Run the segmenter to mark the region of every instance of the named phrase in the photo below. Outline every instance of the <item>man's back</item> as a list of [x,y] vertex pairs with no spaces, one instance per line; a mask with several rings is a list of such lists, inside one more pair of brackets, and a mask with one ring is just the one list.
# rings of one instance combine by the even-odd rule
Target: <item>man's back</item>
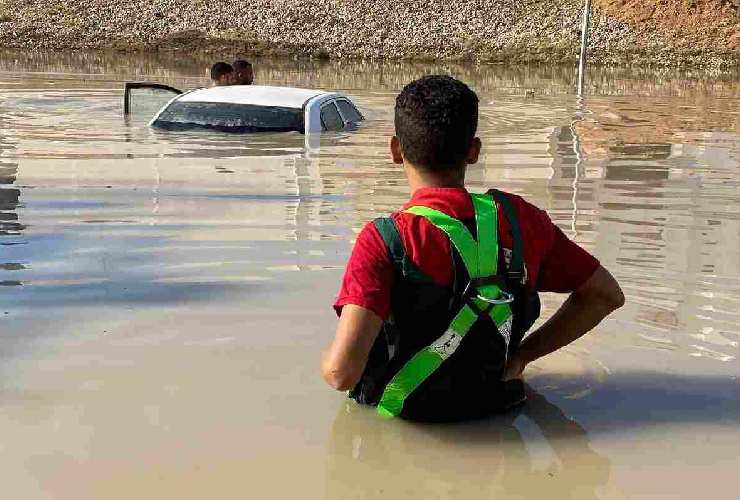
[[[563,292],[575,290],[593,274],[600,262],[570,240],[551,221],[547,214],[518,196],[505,193],[516,213],[524,244],[524,284],[532,290],[540,291]],[[411,200],[400,210],[391,215],[397,226],[407,254],[418,267],[440,285],[451,285],[453,275],[451,249],[447,235],[422,217],[403,212],[403,208],[415,205],[428,206],[461,220],[474,229],[474,212],[469,193],[464,188],[424,188],[415,192]],[[345,273],[335,307],[339,311],[344,304],[355,304],[368,308],[386,320],[389,314],[394,273],[385,244],[375,225],[369,222],[359,235]],[[506,255],[510,255],[513,244],[510,223],[499,206],[498,229],[499,241]]]

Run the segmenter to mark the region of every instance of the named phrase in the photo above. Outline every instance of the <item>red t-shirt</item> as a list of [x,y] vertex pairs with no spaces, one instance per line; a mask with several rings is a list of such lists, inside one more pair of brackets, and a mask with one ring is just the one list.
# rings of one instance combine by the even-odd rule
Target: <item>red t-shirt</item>
[[[518,196],[506,193],[516,212],[523,239],[526,282],[529,287],[539,291],[566,292],[574,291],[590,277],[599,266],[599,261],[571,240],[552,222],[547,214]],[[407,254],[417,267],[441,286],[450,286],[453,276],[449,241],[446,234],[423,217],[402,212],[408,207],[418,205],[430,207],[463,221],[474,220],[475,214],[469,193],[464,188],[423,188],[418,190],[402,210],[391,215],[397,226]],[[393,265],[382,237],[373,223],[368,223],[359,234],[346,268],[339,294],[334,306],[338,314],[345,304],[354,304],[373,311],[385,321],[389,316],[394,275]],[[500,244],[505,252],[513,247],[508,220],[499,206],[498,228]]]

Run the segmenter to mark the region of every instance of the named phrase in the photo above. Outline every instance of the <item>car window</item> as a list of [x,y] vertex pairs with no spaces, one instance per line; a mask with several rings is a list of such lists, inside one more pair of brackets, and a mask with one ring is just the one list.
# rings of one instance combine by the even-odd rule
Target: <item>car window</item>
[[173,98],[182,92],[177,89],[164,85],[152,83],[138,82],[128,82],[125,87],[124,94],[124,115],[135,118],[143,118],[149,120],[166,104]]
[[211,128],[231,132],[292,131],[304,132],[303,109],[272,106],[262,106],[230,103],[186,102],[178,100],[170,104],[159,116],[152,125],[159,128],[176,129],[183,129],[197,127]]
[[344,127],[344,123],[334,103],[330,102],[331,103],[324,104],[321,108],[321,120],[324,130],[331,131],[341,131]]
[[341,100],[335,101],[345,121],[349,123],[355,123],[359,122],[363,120],[362,116],[352,103],[346,100]]

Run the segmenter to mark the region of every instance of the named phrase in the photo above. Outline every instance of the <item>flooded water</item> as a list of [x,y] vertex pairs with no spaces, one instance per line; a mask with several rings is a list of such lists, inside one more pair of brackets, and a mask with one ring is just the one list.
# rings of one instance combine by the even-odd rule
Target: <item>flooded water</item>
[[[185,89],[204,85],[207,59],[188,56],[0,53],[0,466],[8,498],[471,498],[582,498],[697,497],[734,498],[740,441],[740,92],[738,76],[598,70],[593,73],[587,100],[573,96],[575,76],[571,68],[525,68],[257,61],[257,83],[341,89],[352,96],[369,119],[357,132],[323,135],[319,149],[305,150],[303,136],[157,132],[146,127],[146,116],[122,117],[122,87],[125,80],[153,80]],[[398,208],[409,196],[401,170],[387,159],[394,95],[407,81],[428,72],[449,72],[472,84],[481,97],[482,161],[469,171],[469,188],[482,191],[493,186],[522,195],[546,210],[565,232],[597,256],[623,285],[628,303],[586,338],[528,368],[531,401],[518,413],[466,425],[426,426],[384,420],[325,387],[318,374],[319,353],[332,337],[336,321],[331,307],[354,237],[365,221]],[[563,297],[544,295],[546,318]]]

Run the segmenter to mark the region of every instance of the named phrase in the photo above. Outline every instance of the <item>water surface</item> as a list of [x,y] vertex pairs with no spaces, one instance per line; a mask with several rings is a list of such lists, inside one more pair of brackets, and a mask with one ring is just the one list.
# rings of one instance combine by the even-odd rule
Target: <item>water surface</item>
[[[716,498],[732,498],[740,435],[740,360],[740,89],[737,76],[617,70],[594,71],[587,100],[573,96],[575,76],[570,68],[256,61],[258,83],[338,89],[352,95],[369,119],[357,132],[323,135],[320,150],[307,152],[299,134],[235,135],[159,132],[146,128],[144,117],[122,118],[122,85],[125,80],[153,80],[185,89],[204,85],[208,59],[183,55],[29,54],[0,54],[0,461],[7,490],[17,498],[227,498],[252,496],[279,498],[491,498],[495,496],[569,498],[700,497],[711,484]],[[483,157],[468,173],[469,188],[481,191],[494,187],[520,194],[544,209],[567,234],[597,256],[623,284],[628,304],[585,338],[528,368],[531,402],[518,413],[462,426],[421,426],[380,419],[324,387],[318,376],[318,355],[334,333],[335,319],[330,308],[354,237],[366,221],[398,208],[409,196],[401,170],[387,159],[394,96],[407,81],[429,72],[451,73],[470,83],[480,95]],[[563,297],[544,295],[546,317]]]

